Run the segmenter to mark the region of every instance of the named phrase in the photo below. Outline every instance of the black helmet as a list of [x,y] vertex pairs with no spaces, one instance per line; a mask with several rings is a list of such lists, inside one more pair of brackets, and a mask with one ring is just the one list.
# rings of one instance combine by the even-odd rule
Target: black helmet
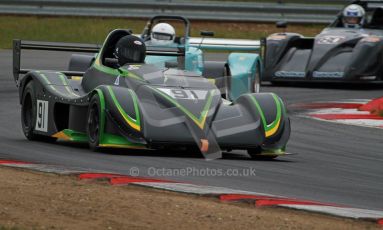
[[115,46],[114,56],[118,59],[118,62],[120,66],[122,66],[128,63],[144,63],[145,58],[146,54],[146,47],[143,41],[139,38],[135,36],[131,35],[127,35],[119,39]]

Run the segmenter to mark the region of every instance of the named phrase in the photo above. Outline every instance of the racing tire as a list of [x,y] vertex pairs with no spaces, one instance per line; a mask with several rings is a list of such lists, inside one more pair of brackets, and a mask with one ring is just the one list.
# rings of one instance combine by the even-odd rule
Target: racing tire
[[289,84],[287,82],[275,81],[270,81],[271,85],[274,86],[278,87],[279,86],[286,86]]
[[37,110],[36,106],[37,102],[34,86],[34,84],[33,80],[32,80],[27,83],[27,84],[24,89],[22,98],[21,119],[22,129],[25,136],[28,140],[35,141],[53,142],[57,139],[52,137],[36,134],[34,132],[34,124],[36,123],[37,115]]
[[247,152],[250,156],[252,159],[263,160],[271,160],[276,158],[278,156],[274,155],[262,155],[261,152],[262,154],[262,149],[261,147],[257,147],[257,148],[248,149]]
[[231,72],[229,66],[226,64],[224,68],[224,74],[225,90],[225,94],[221,96],[225,99],[230,101],[231,100],[230,95],[231,87],[230,89],[231,79]]
[[99,150],[100,133],[101,123],[101,112],[100,99],[98,94],[95,94],[91,99],[89,104],[87,116],[87,131],[89,147],[91,150],[95,151]]
[[254,79],[252,82],[251,87],[251,93],[258,93],[260,92],[261,78],[261,73],[260,66],[261,65],[257,64],[257,69],[255,74]]

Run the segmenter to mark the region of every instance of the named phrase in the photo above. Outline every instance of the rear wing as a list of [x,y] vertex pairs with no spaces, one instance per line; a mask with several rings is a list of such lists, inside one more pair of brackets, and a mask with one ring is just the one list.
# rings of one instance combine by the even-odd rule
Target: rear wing
[[[261,49],[261,40],[241,39],[216,38],[198,37],[190,37],[188,41],[189,42],[189,46],[198,48],[206,50],[225,51],[244,51],[259,52]],[[132,34],[138,37],[140,37],[143,35],[137,34]]]
[[259,52],[261,48],[261,43],[259,40],[241,39],[232,39],[214,38],[210,38],[190,37],[189,42],[190,46],[202,49],[210,50],[223,51],[244,51]]
[[[13,42],[13,75],[17,86],[20,84],[18,83],[20,74],[25,74],[35,69],[25,69],[21,68],[21,58],[22,50],[31,50],[54,51],[64,52],[85,53],[98,53],[101,49],[103,45],[93,44],[67,43],[52,42],[30,41],[15,39]],[[177,48],[151,48],[146,51],[147,55],[166,56],[174,56],[181,57],[185,56],[185,50]],[[74,71],[60,70],[51,70],[54,71],[60,72],[68,76],[82,76],[85,72]]]
[[367,6],[367,4],[377,4],[382,5],[383,3],[381,0],[354,0],[353,2],[352,0],[350,4],[356,4],[363,5]]
[[[21,68],[21,50],[34,50],[55,51],[71,52],[92,53],[96,53],[100,50],[101,46],[99,45],[86,44],[68,43],[47,42],[29,41],[23,41],[16,38],[13,42],[13,74],[17,87],[20,74],[26,74],[34,69],[25,69]],[[70,76],[80,76],[84,74],[84,72],[70,71],[59,71],[64,74]]]

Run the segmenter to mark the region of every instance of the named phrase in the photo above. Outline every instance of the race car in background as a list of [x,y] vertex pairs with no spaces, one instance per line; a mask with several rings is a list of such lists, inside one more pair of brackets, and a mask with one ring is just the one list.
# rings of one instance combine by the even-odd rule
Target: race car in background
[[379,1],[355,1],[352,3],[363,7],[366,13],[366,21],[361,28],[345,28],[342,21],[343,10],[333,22],[314,38],[306,37],[296,33],[280,33],[272,34],[263,41],[264,47],[264,67],[265,69],[262,81],[269,81],[273,82],[288,81],[341,82],[360,82],[383,81],[383,2]]
[[[265,157],[272,158],[285,154],[285,149],[290,133],[290,123],[282,100],[274,93],[245,93],[231,102],[223,99],[217,86],[197,72],[185,70],[186,49],[179,47],[160,49],[146,48],[146,55],[179,57],[178,68],[159,67],[149,63],[129,63],[121,65],[115,55],[117,41],[126,36],[133,37],[129,30],[117,29],[110,33],[102,46],[94,45],[38,42],[14,40],[13,71],[20,95],[22,129],[27,139],[49,141],[61,140],[88,143],[91,149],[111,148],[149,149],[196,148],[208,159],[220,158],[222,152],[238,149],[247,150],[252,157]],[[24,49],[94,53],[95,55],[72,56],[69,71],[28,69],[21,68],[21,53]]]
[[[258,53],[260,49],[260,42],[254,40],[209,38],[215,34],[210,31],[201,31],[201,38],[190,37],[190,29],[191,25],[189,20],[181,16],[171,16],[162,15],[155,16],[149,20],[140,37],[145,41],[148,46],[154,48],[159,46],[151,44],[151,36],[152,30],[156,24],[166,22],[170,24],[180,23],[184,26],[175,38],[171,47],[177,47],[185,50],[185,66],[180,67],[190,71],[195,72],[214,82],[219,89],[224,97],[229,100],[234,100],[244,93],[257,93],[260,89],[260,81],[262,73],[262,61]],[[148,55],[145,62],[154,64],[160,67],[179,67],[179,58],[172,56],[158,56]],[[220,51],[231,52],[226,61],[208,61],[204,59],[204,50]],[[168,46],[160,48],[167,48]]]

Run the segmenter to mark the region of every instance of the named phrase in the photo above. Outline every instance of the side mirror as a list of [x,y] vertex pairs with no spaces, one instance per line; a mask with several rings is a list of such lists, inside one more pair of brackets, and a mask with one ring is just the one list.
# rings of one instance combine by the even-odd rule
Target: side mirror
[[278,21],[277,23],[276,21],[276,26],[277,28],[286,29],[288,27],[288,23],[285,21]]
[[212,31],[201,31],[200,34],[201,36],[206,37],[213,37],[214,36],[214,32]]

